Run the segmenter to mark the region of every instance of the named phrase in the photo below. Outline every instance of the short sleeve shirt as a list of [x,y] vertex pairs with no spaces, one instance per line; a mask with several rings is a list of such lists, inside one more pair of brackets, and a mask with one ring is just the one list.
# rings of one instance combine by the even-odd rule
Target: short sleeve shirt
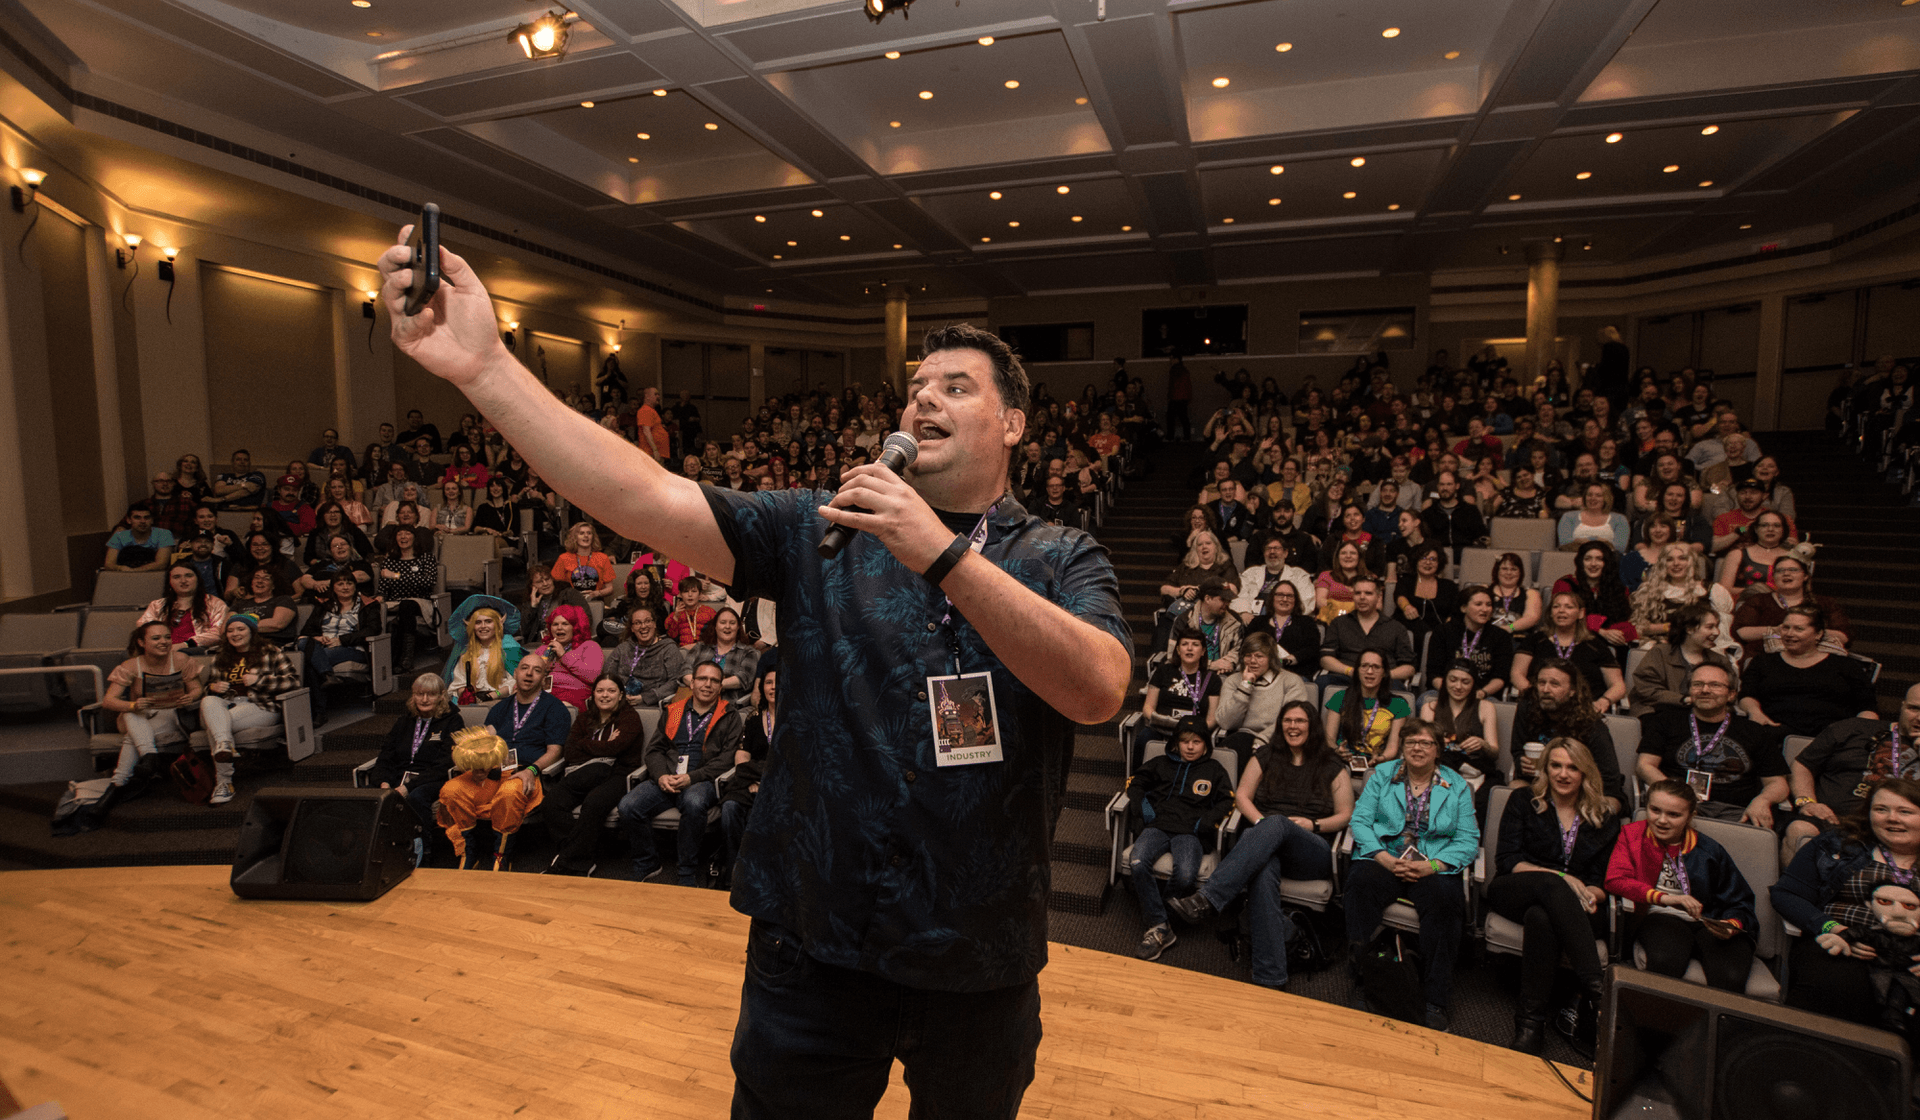
[[1157,712],[1176,718],[1197,712],[1205,717],[1204,700],[1220,695],[1220,675],[1204,668],[1197,674],[1184,674],[1177,664],[1168,663],[1156,668],[1149,681],[1150,685],[1160,690]]
[[[733,878],[732,906],[795,933],[810,955],[828,964],[868,971],[910,987],[979,992],[1025,983],[1046,964],[1049,830],[1074,726],[1012,675],[941,592],[897,561],[873,535],[857,534],[836,560],[821,559],[816,546],[827,523],[817,513],[818,494],[806,491],[735,492],[708,487],[704,492],[734,559],[733,596],[772,599],[781,621],[782,710]],[[983,557],[1040,597],[1132,648],[1115,574],[1104,547],[1082,531],[1044,524],[1007,496],[989,512]],[[990,673],[1004,761],[937,768],[926,678],[956,673]],[[941,515],[956,534],[973,531],[979,515]]]
[[[1370,757],[1375,756],[1385,748],[1393,722],[1410,718],[1411,707],[1405,696],[1392,692],[1384,704],[1376,702],[1367,710],[1366,741],[1364,748],[1345,743],[1348,749]],[[1348,691],[1343,689],[1328,700],[1325,710],[1338,714],[1343,713]]]
[[1691,709],[1661,709],[1641,717],[1642,735],[1638,751],[1660,757],[1659,767],[1668,778],[1685,782],[1690,769],[1712,774],[1709,801],[1744,806],[1760,794],[1764,778],[1787,775],[1780,733],[1739,716],[1728,716],[1732,723],[1716,741],[1722,723],[1699,725],[1699,743],[1695,744]]
[[1920,743],[1909,742],[1903,736],[1896,759],[1891,751],[1893,722],[1851,717],[1828,726],[1795,759],[1813,774],[1817,799],[1839,815],[1845,816],[1857,810],[1871,783],[1892,776],[1920,778]]

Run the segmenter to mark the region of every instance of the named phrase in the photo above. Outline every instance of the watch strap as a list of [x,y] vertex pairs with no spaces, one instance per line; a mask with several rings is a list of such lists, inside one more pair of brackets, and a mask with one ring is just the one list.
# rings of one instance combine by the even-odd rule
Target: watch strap
[[971,540],[966,535],[956,535],[954,539],[923,573],[923,578],[931,585],[937,588],[958,563],[971,549]]

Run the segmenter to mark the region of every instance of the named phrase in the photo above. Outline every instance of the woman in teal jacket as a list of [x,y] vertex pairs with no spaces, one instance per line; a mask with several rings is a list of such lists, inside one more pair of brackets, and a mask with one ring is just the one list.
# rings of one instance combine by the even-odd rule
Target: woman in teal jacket
[[1471,863],[1481,842],[1469,785],[1461,775],[1438,764],[1440,734],[1431,722],[1411,718],[1402,726],[1401,758],[1379,764],[1373,771],[1352,814],[1353,861],[1343,897],[1352,962],[1358,960],[1363,946],[1371,940],[1387,907],[1403,897],[1414,905],[1420,920],[1419,950],[1425,969],[1426,1025],[1437,1030],[1447,1030],[1451,971],[1466,915],[1461,875]]

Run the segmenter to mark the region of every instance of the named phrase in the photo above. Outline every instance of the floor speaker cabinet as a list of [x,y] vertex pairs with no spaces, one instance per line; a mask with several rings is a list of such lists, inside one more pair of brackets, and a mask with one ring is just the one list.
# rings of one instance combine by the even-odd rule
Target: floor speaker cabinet
[[1910,1060],[1906,1041],[1898,1035],[1642,971],[1612,968],[1606,1008],[1600,1026],[1595,1070],[1594,1117],[1598,1120],[1899,1120],[1911,1116]]
[[422,833],[417,819],[400,793],[390,789],[315,790],[309,787],[279,787],[256,793],[242,826],[230,880],[233,891],[242,898],[341,901],[368,901],[379,897],[408,876],[414,867],[414,840]]

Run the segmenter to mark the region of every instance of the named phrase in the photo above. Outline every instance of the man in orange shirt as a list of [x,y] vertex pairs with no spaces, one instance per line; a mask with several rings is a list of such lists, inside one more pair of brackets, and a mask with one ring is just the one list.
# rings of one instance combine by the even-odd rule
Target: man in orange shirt
[[659,388],[650,386],[643,389],[643,400],[636,416],[638,446],[653,455],[657,461],[664,461],[668,458],[670,450],[669,434],[660,414],[661,395]]

